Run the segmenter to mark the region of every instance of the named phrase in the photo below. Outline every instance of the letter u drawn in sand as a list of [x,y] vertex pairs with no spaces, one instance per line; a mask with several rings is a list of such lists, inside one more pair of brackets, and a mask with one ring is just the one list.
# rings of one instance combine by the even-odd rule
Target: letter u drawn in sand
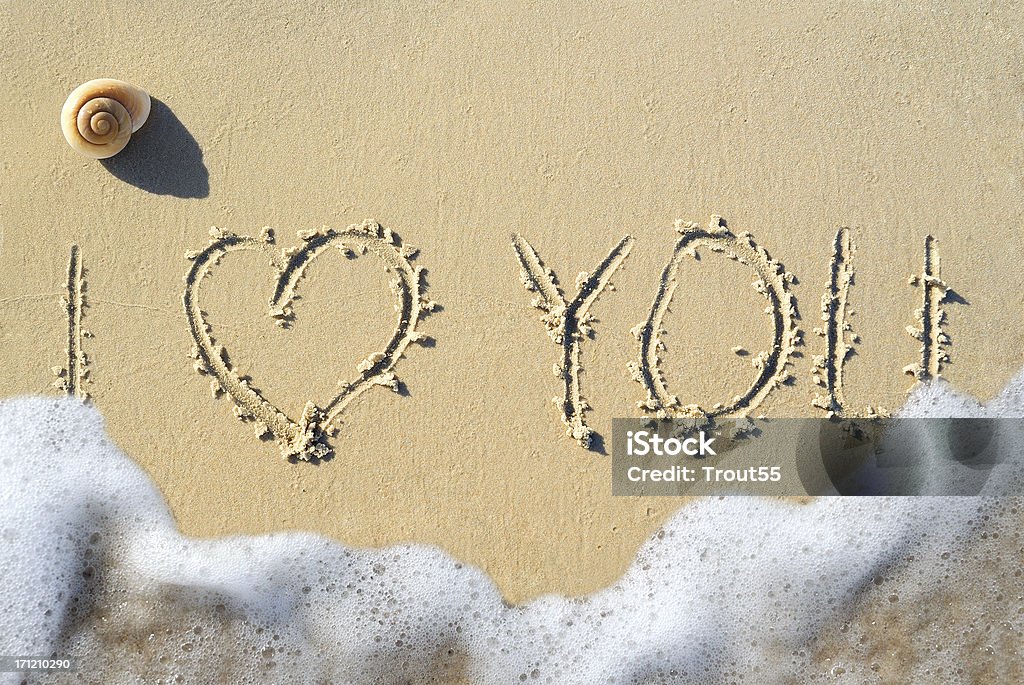
[[[214,376],[211,387],[215,396],[225,391],[235,403],[235,413],[240,419],[253,421],[258,435],[271,434],[280,446],[283,456],[292,460],[318,460],[331,452],[325,442],[325,434],[350,403],[371,387],[384,386],[398,392],[399,384],[393,369],[410,343],[427,343],[429,338],[415,329],[424,316],[438,306],[425,298],[422,267],[414,267],[410,261],[416,250],[400,243],[390,231],[373,222],[367,222],[339,231],[300,231],[303,246],[282,251],[273,248],[274,234],[267,228],[259,238],[241,236],[215,228],[211,229],[211,243],[201,252],[185,255],[194,262],[187,275],[183,303],[194,345],[192,352],[196,370]],[[309,264],[331,247],[344,256],[370,253],[384,262],[387,271],[395,276],[390,286],[397,296],[398,325],[384,350],[372,354],[357,366],[358,374],[354,380],[343,383],[340,392],[323,407],[308,400],[300,418],[293,420],[264,397],[252,384],[233,369],[223,346],[216,343],[198,299],[201,281],[226,254],[238,251],[255,251],[267,255],[278,276],[269,303],[269,315],[285,328],[293,317],[292,304],[297,286]]]
[[[796,346],[801,344],[801,333],[796,324],[798,316],[795,300],[788,287],[795,279],[746,233],[732,234],[720,217],[714,216],[706,229],[692,222],[677,221],[675,227],[680,235],[672,255],[661,276],[660,284],[646,321],[635,327],[632,332],[640,343],[640,361],[629,364],[632,376],[647,392],[647,398],[637,405],[660,418],[683,418],[706,419],[729,416],[743,416],[756,407],[780,384],[792,378],[788,367]],[[663,372],[661,354],[666,350],[660,335],[664,332],[664,318],[670,307],[677,285],[677,274],[686,257],[698,258],[697,249],[703,247],[750,267],[758,279],[752,284],[768,301],[767,311],[773,322],[772,348],[753,357],[752,364],[758,371],[757,377],[745,392],[707,410],[695,404],[683,405],[677,396],[670,392]]]

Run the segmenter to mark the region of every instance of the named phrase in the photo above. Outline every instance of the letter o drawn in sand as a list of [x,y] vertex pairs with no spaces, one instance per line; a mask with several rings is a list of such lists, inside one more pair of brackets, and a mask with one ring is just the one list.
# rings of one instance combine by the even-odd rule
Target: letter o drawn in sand
[[[676,221],[675,228],[681,235],[665,268],[647,320],[634,328],[631,333],[640,341],[640,362],[628,364],[632,377],[646,389],[648,397],[637,405],[661,418],[684,418],[707,419],[722,416],[742,416],[761,403],[776,386],[792,378],[787,368],[795,347],[801,343],[801,333],[796,324],[798,317],[796,302],[788,287],[795,279],[745,232],[735,236],[728,230],[720,217],[714,216],[707,230],[691,222]],[[677,283],[677,273],[686,255],[697,258],[697,247],[704,247],[752,268],[758,278],[753,285],[768,301],[767,313],[773,318],[772,348],[753,357],[752,364],[758,371],[757,377],[745,392],[732,398],[730,402],[719,404],[709,411],[695,404],[682,405],[678,397],[669,392],[659,356],[666,348],[661,339],[664,317],[670,306]]]
[[[366,222],[341,231],[299,232],[304,244],[300,247],[282,251],[275,250],[273,233],[267,228],[259,238],[241,236],[214,228],[210,230],[212,241],[202,252],[185,254],[193,263],[186,280],[183,302],[194,344],[191,354],[198,372],[211,374],[214,396],[226,392],[236,404],[235,413],[240,419],[253,421],[258,435],[272,434],[286,459],[310,461],[325,458],[331,451],[324,441],[324,432],[355,398],[373,386],[386,386],[397,392],[400,384],[392,370],[408,345],[413,342],[426,343],[430,340],[415,328],[425,314],[437,308],[436,303],[424,299],[423,267],[414,267],[409,260],[417,250],[400,243],[390,231],[373,222]],[[269,306],[269,315],[285,327],[293,316],[291,305],[297,286],[309,264],[332,246],[345,256],[371,253],[385,263],[388,272],[397,276],[390,284],[398,299],[399,322],[393,335],[383,351],[373,353],[356,367],[359,373],[354,381],[343,383],[340,392],[323,407],[307,401],[300,420],[296,421],[287,416],[233,369],[223,346],[215,342],[198,300],[199,283],[227,253],[239,251],[256,251],[267,255],[278,274]]]

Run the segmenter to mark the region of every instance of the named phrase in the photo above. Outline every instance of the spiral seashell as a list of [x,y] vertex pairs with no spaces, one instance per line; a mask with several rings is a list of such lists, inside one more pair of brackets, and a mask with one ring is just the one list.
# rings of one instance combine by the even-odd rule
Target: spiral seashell
[[133,85],[119,80],[103,78],[89,81],[73,90],[64,104],[61,115],[61,127],[68,144],[77,151],[91,158],[102,159],[111,157],[121,151],[127,144],[132,134],[144,124],[150,113],[151,99],[148,93]]

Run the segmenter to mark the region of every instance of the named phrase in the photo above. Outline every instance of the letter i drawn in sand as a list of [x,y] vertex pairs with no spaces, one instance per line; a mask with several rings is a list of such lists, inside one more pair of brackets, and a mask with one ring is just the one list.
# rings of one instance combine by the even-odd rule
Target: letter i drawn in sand
[[909,284],[922,287],[922,306],[915,312],[919,327],[907,326],[907,332],[921,343],[920,362],[903,367],[904,372],[915,377],[919,382],[939,378],[944,364],[950,361],[949,352],[950,338],[943,328],[946,321],[946,312],[942,305],[948,298],[952,292],[940,276],[940,261],[938,251],[938,241],[929,234],[925,239],[923,274],[910,277]]
[[53,385],[69,396],[87,400],[89,395],[84,391],[83,386],[88,375],[87,358],[83,349],[82,340],[89,335],[82,327],[82,320],[85,303],[83,293],[85,288],[84,273],[79,245],[71,245],[64,300],[67,323],[67,345],[66,349],[67,359],[65,367],[54,367],[53,372],[58,378]]
[[538,293],[531,305],[545,313],[540,317],[551,339],[562,348],[562,362],[554,366],[554,374],[562,379],[564,387],[563,398],[553,400],[560,407],[567,434],[582,447],[601,449],[594,442],[596,435],[586,422],[584,413],[590,409],[581,392],[581,347],[583,338],[593,336],[593,324],[597,319],[589,313],[591,307],[605,289],[614,289],[609,280],[628,255],[634,239],[627,235],[620,240],[592,273],[581,272],[576,278],[577,294],[571,301],[567,301],[552,270],[546,267],[535,250],[525,238],[515,233],[512,237],[513,248],[522,269],[521,279],[527,290]]

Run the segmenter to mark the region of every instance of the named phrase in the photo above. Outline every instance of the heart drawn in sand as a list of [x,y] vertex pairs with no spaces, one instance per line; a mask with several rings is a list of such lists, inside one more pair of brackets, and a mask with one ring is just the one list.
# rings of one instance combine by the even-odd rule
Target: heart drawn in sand
[[[299,232],[304,245],[282,251],[274,249],[273,232],[266,228],[259,238],[241,236],[215,228],[211,229],[211,243],[202,251],[185,255],[194,262],[187,275],[183,303],[194,345],[191,354],[198,372],[212,374],[214,395],[226,392],[236,404],[235,413],[240,419],[253,421],[260,436],[272,434],[287,459],[308,461],[325,457],[331,451],[324,441],[325,431],[354,399],[373,386],[386,386],[397,392],[399,384],[393,370],[409,343],[429,341],[428,337],[415,329],[424,316],[438,306],[424,297],[423,269],[409,262],[416,250],[401,243],[391,232],[373,221],[339,230]],[[390,284],[398,299],[399,323],[384,350],[371,354],[356,367],[360,375],[354,380],[342,384],[340,392],[323,407],[308,401],[299,420],[293,420],[269,401],[231,366],[230,357],[224,347],[216,342],[198,300],[201,282],[226,254],[238,251],[255,251],[267,255],[278,274],[269,304],[269,315],[285,327],[293,315],[291,306],[297,286],[309,264],[332,246],[346,256],[371,253],[383,261],[388,272],[397,276]]]

